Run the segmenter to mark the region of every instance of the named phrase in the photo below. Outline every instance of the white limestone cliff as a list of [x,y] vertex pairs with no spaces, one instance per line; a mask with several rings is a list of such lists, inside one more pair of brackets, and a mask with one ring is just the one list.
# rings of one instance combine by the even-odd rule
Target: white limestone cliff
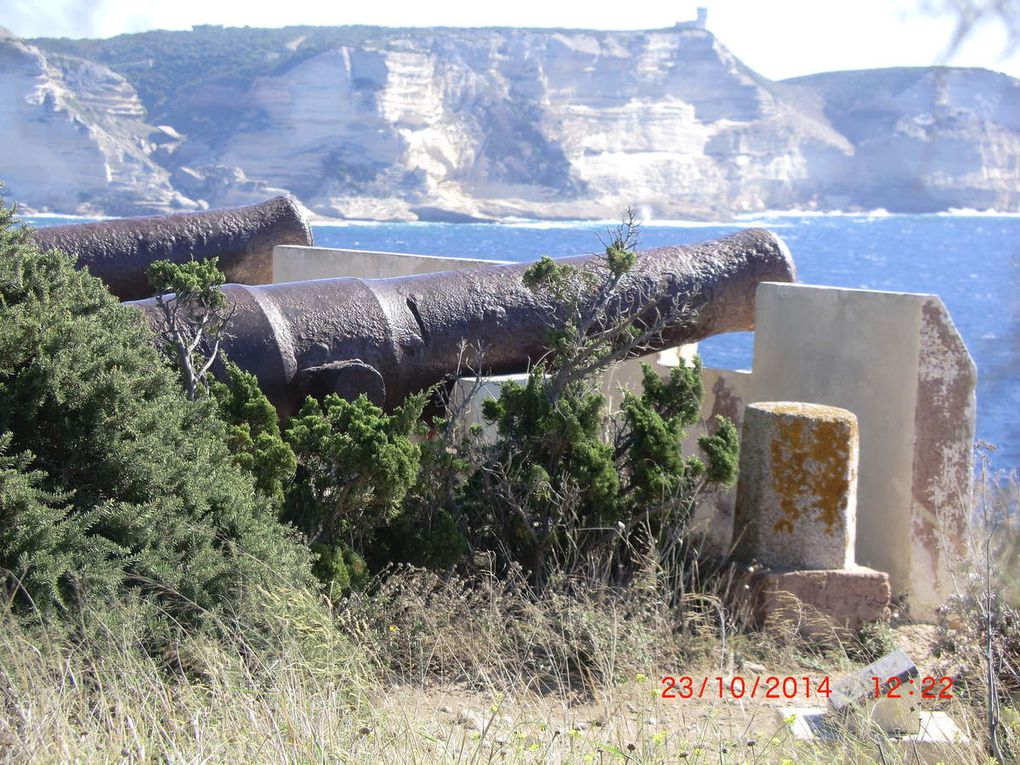
[[[118,214],[179,207],[239,204],[286,190],[319,215],[375,219],[556,218],[615,218],[629,205],[646,218],[712,217],[771,209],[874,209],[922,211],[962,208],[1020,209],[1020,101],[1017,80],[981,70],[919,69],[827,74],[778,83],[757,76],[703,28],[679,27],[665,30],[618,32],[492,29],[371,30],[324,44],[312,28],[274,33],[258,66],[195,78],[168,93],[153,95],[150,71],[94,42],[0,40],[0,145],[18,147],[0,155],[0,175],[17,199],[37,209]],[[203,29],[203,44],[214,46],[235,31]],[[155,56],[149,69],[175,63]],[[71,56],[75,54],[109,62],[109,67]]]
[[134,89],[125,79],[102,66],[79,59],[43,54],[39,49],[9,36],[0,41],[0,179],[6,183],[7,193],[29,209],[75,214],[139,214],[192,208],[196,205],[173,190],[168,172],[149,157],[151,128],[145,123],[145,112]]
[[853,152],[832,163],[812,169],[824,206],[838,208],[848,200],[868,200],[871,207],[912,212],[965,208],[1016,211],[1020,206],[1020,80],[985,70],[934,67],[827,73],[791,80],[786,83],[820,102],[831,124],[853,144]]

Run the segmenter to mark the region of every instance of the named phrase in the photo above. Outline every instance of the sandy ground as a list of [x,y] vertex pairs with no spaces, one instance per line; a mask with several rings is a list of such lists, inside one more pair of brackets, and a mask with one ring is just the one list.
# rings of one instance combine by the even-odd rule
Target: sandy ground
[[[782,707],[824,705],[825,700],[815,695],[806,700],[799,691],[796,699],[765,699],[761,685],[756,699],[719,698],[716,677],[723,674],[711,668],[669,668],[657,675],[639,675],[602,694],[579,693],[573,698],[545,696],[522,689],[509,689],[500,694],[462,687],[394,688],[380,695],[373,707],[378,727],[368,726],[362,733],[368,738],[401,723],[412,738],[417,737],[423,760],[498,762],[510,761],[561,762],[750,763],[867,762],[978,762],[979,752],[955,749],[927,759],[889,747],[880,752],[878,746],[853,735],[839,745],[806,747],[795,742]],[[935,628],[925,625],[905,625],[895,629],[895,643],[913,658],[922,676],[936,670],[930,650]],[[749,689],[755,676],[798,677],[801,690],[806,676],[814,690],[827,674],[817,666],[765,666],[748,662],[732,673],[744,677]],[[703,698],[663,700],[662,674],[691,676],[698,691],[702,677],[710,677]],[[969,714],[960,701],[941,702],[941,708],[963,721]],[[836,671],[829,676],[833,684],[844,673]]]

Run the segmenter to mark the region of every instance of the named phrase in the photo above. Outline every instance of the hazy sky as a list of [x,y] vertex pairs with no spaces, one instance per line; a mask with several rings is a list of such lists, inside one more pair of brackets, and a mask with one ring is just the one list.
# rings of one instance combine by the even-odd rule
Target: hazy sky
[[[623,2],[578,2],[558,0],[475,0],[471,1],[413,0],[197,0],[0,0],[0,25],[23,37],[44,36],[101,37],[156,28],[186,29],[195,24],[209,23],[236,26],[283,26],[291,24],[372,24],[396,26],[553,26],[611,29],[655,28],[693,17],[698,4],[709,7],[709,28],[743,61],[766,76],[774,79],[827,70],[941,63],[954,29],[955,18],[929,9],[948,6],[950,0],[716,0],[668,2],[661,0],[627,0]],[[1020,50],[1005,51],[1007,39],[1002,23],[981,24],[948,63],[1000,70],[1020,78]]]

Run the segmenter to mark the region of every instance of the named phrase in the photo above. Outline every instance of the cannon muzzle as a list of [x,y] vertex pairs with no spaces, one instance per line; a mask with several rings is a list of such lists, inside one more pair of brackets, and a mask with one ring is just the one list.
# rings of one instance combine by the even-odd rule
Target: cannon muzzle
[[311,230],[294,202],[283,196],[255,205],[203,212],[123,219],[41,228],[33,231],[32,236],[42,250],[59,249],[77,258],[77,268],[85,268],[105,282],[112,293],[126,301],[152,295],[145,273],[151,262],[164,259],[179,262],[219,257],[219,265],[229,281],[246,284],[264,284],[272,281],[272,252],[274,246],[282,244],[312,245]]
[[[522,282],[528,263],[386,279],[338,278],[260,286],[229,284],[223,287],[234,309],[223,346],[230,359],[255,375],[282,418],[294,414],[308,394],[320,397],[332,391],[351,399],[362,393],[386,408],[398,405],[405,396],[448,378],[459,368],[461,340],[482,344],[486,373],[524,372],[545,353],[550,317],[548,307]],[[686,318],[658,334],[648,353],[721,333],[753,329],[756,285],[764,281],[794,282],[795,268],[786,245],[771,231],[752,229],[706,243],[641,251],[621,293],[630,297],[615,302],[616,318],[639,318],[659,303],[689,307]],[[136,302],[156,325],[162,320],[155,299]],[[599,256],[566,259],[582,267]],[[652,296],[653,304],[632,297]]]

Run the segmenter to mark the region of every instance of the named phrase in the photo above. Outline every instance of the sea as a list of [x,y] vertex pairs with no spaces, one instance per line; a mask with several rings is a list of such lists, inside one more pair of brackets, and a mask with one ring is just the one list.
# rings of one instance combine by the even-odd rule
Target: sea
[[[979,368],[977,437],[995,447],[991,464],[1001,470],[1020,469],[1020,215],[961,212],[925,215],[900,215],[881,212],[865,214],[788,213],[742,217],[724,222],[647,221],[639,226],[639,248],[699,242],[751,227],[772,228],[786,241],[796,263],[800,282],[820,285],[940,295]],[[378,223],[346,222],[312,226],[315,242],[318,246],[529,262],[543,255],[561,257],[596,252],[614,222],[554,222],[522,220],[502,223]],[[706,367],[751,368],[753,333],[734,333],[704,340],[698,346]],[[51,216],[24,218],[37,227],[82,220]]]

